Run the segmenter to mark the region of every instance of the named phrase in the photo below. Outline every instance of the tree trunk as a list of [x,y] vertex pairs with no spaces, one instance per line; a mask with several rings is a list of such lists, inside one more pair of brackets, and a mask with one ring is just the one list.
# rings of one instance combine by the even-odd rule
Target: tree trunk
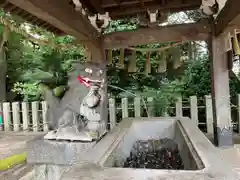
[[7,100],[6,97],[7,99],[6,86],[6,79],[7,67],[6,56],[5,49],[3,46],[2,49],[0,51],[0,102],[6,101]]
[[195,60],[196,60],[197,54],[196,42],[194,40],[192,43],[192,59]]
[[190,60],[194,59],[193,58],[193,49],[192,42],[189,42],[188,47],[189,53],[188,51],[189,59]]
[[2,35],[0,47],[0,102],[6,101],[7,100],[6,83],[7,64],[6,57],[6,49],[5,44],[8,40],[8,38],[10,33],[10,29],[6,26],[4,27],[4,31]]

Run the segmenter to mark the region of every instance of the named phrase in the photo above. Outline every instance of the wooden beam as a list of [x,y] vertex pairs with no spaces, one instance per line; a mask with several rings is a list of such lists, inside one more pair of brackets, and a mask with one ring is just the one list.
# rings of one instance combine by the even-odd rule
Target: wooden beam
[[[154,5],[159,7],[159,8],[163,7],[161,6],[172,5],[176,7],[176,5],[180,6],[186,4],[190,4],[191,2],[193,6],[194,5],[198,4],[200,7],[201,3],[201,0],[170,0],[172,1],[165,0],[157,1],[156,3],[156,0],[146,0],[142,1],[148,6]],[[121,7],[125,7],[130,6],[134,7],[140,4],[140,0],[133,0],[129,1],[121,0],[103,0],[101,4],[101,7],[105,9],[106,8],[113,8],[121,6]]]
[[170,25],[161,27],[149,28],[141,28],[136,30],[123,32],[116,32],[104,35],[104,48],[107,49],[117,48],[121,48],[146,44],[158,43],[163,42],[175,42],[179,41],[196,40],[205,40],[209,37],[210,28],[207,23],[203,22],[198,22],[200,23],[183,24],[179,25]]
[[181,1],[177,0],[173,0],[166,3],[156,3],[156,1],[144,2],[144,7],[145,7],[144,9],[139,1],[136,5],[131,4],[127,4],[125,5],[121,4],[118,6],[116,6],[104,8],[105,11],[109,13],[112,19],[115,19],[122,18],[127,15],[135,15],[136,17],[136,13],[146,13],[146,8],[149,9],[158,9],[161,11],[177,12],[187,10],[192,10],[200,7],[201,3],[201,1],[199,0],[185,0],[184,3]]
[[120,5],[122,0],[114,0],[114,2],[118,5]]
[[96,30],[86,18],[80,13],[76,11],[75,10],[67,1],[61,0],[50,0],[52,1],[46,0],[8,0],[9,2],[39,18],[60,29],[67,33],[76,37],[77,41],[88,46],[91,49],[99,48],[99,44],[96,40],[98,39],[99,35],[99,34]]
[[101,6],[101,1],[97,0],[90,0],[90,2],[96,11],[101,14],[104,14],[105,11],[104,10]]
[[5,0],[0,0],[0,3],[1,5],[5,3],[7,1]]
[[[102,3],[102,7],[105,8],[117,6],[131,5],[135,5],[139,3],[139,0],[123,1],[125,0],[103,0]],[[155,0],[153,0],[144,0],[144,2],[151,2]]]
[[229,27],[232,26],[236,27],[240,27],[240,1],[238,0],[227,0],[227,1],[221,12],[219,14],[217,18],[216,17],[215,28],[215,35],[217,36]]
[[[117,14],[113,12],[109,12],[109,14],[112,20],[116,20],[128,18],[136,18],[138,13],[138,15],[139,15],[143,14],[141,15],[146,15],[146,9],[143,9],[133,8],[131,12],[129,8],[129,11],[125,11],[125,15],[124,13],[121,13]],[[160,7],[160,11],[163,12],[173,14],[171,13],[176,13],[184,11],[194,10],[199,9],[199,6],[188,6],[184,7],[177,7],[166,9],[161,9]],[[157,6],[152,6],[155,7]]]

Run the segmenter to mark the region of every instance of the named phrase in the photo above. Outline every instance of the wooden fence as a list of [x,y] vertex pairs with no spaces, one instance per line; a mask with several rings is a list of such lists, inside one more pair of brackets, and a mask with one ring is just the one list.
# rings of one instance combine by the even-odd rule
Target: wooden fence
[[[0,131],[31,131],[35,132],[44,131],[48,131],[48,126],[46,116],[47,105],[44,101],[42,102],[11,102],[13,103],[7,102],[0,104],[0,114],[3,118],[2,125],[0,120]],[[211,96],[207,95],[204,99],[197,98],[196,96],[191,96],[188,100],[184,101],[180,97],[175,104],[175,107],[170,107],[175,111],[171,114],[166,114],[166,116],[173,116],[175,117],[188,116],[202,129],[208,133],[213,133],[213,121],[212,100]],[[156,117],[153,110],[154,98],[148,97],[145,105],[142,102],[140,97],[137,97],[133,99],[124,98],[120,99],[109,99],[109,128],[111,129],[117,125],[119,121],[123,118],[130,117],[142,117],[144,113],[143,112],[146,105],[149,117]],[[233,124],[236,129],[239,129],[240,125],[239,121],[240,113],[240,95],[238,95],[238,101],[237,105],[232,105],[232,113],[237,114],[233,120]]]

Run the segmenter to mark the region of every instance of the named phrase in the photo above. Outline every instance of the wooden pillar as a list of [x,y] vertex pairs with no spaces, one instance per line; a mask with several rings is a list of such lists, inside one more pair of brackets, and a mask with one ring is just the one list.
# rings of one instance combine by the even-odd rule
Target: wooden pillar
[[107,84],[107,63],[106,52],[103,45],[103,40],[101,39],[100,47],[99,52],[101,58],[100,60],[100,64],[104,66],[104,82],[103,93],[104,95],[102,101],[103,99],[102,106],[101,116],[102,124],[102,129],[100,131],[100,136],[106,133],[107,132],[108,118],[108,101]]
[[214,140],[215,144],[220,147],[231,147],[233,144],[233,136],[231,122],[230,100],[229,79],[228,60],[227,55],[224,38],[224,35],[221,35],[217,37],[212,37],[212,45],[211,43],[212,50],[212,54],[210,53],[211,66],[212,88],[212,94],[213,100],[212,98],[213,108],[213,115],[214,121],[213,119]]
[[[102,63],[104,63],[105,70],[104,73],[104,85],[102,93],[103,92],[102,102],[101,115],[101,123],[100,136],[104,135],[107,131],[108,119],[108,101],[107,84],[107,65],[105,56],[105,52],[104,54],[103,52],[102,57],[101,61],[106,61]],[[103,51],[103,49],[101,50]]]

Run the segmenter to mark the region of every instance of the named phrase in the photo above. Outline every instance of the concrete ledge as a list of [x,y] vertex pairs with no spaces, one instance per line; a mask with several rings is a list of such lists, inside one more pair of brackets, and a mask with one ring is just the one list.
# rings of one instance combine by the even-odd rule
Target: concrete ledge
[[80,161],[84,156],[84,152],[85,152],[96,144],[96,142],[87,143],[77,142],[59,141],[51,140],[47,140],[43,139],[43,135],[32,140],[27,143],[27,162],[30,163],[37,164],[35,163],[46,164],[66,165],[70,165],[77,161]]

